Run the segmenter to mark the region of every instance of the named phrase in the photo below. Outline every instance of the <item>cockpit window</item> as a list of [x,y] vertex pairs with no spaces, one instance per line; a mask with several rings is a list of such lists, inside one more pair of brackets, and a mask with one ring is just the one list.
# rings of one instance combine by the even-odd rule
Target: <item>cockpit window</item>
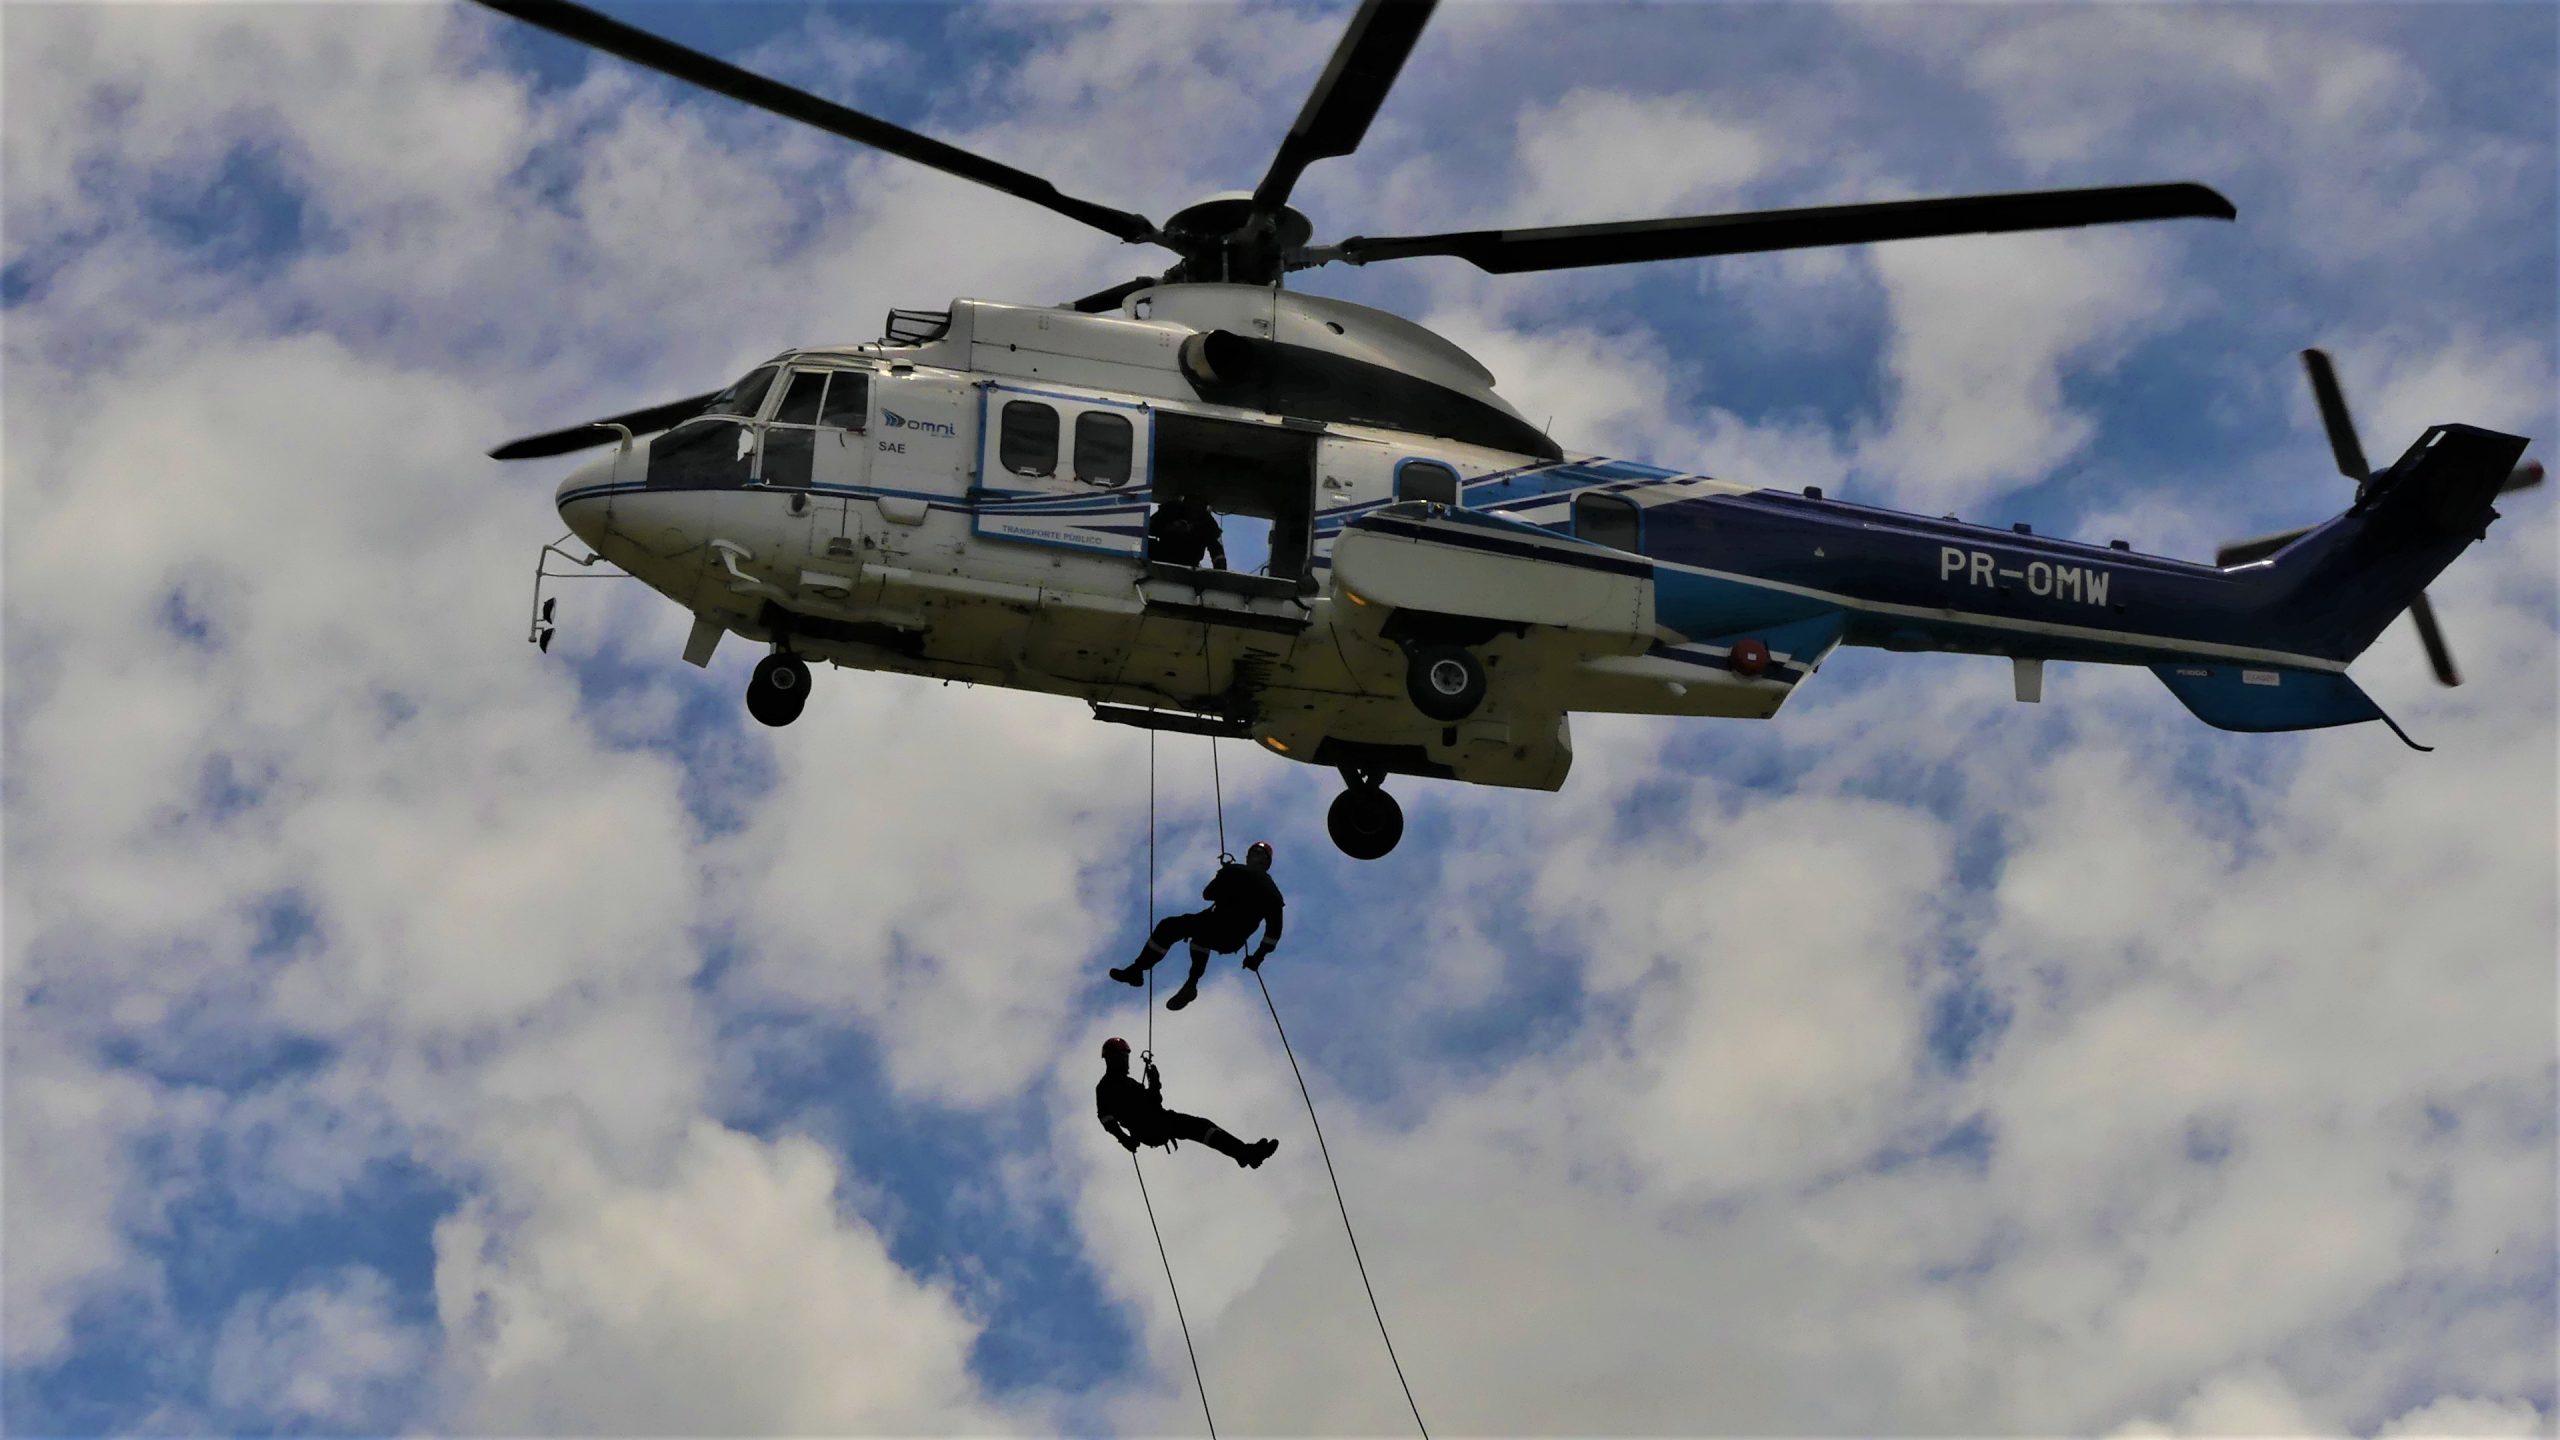
[[767,365],[754,370],[716,397],[703,413],[716,415],[753,416],[759,409],[771,383],[780,370],[779,365]]
[[833,374],[820,421],[822,425],[857,431],[867,428],[868,376],[860,372],[838,371]]
[[828,377],[824,371],[795,371],[791,382],[773,418],[776,424],[807,425],[816,423]]

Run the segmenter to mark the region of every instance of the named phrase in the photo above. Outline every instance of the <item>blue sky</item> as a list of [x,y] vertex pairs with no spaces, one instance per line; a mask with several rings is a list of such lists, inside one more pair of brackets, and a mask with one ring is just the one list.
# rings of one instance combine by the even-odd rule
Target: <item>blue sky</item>
[[[5,465],[5,1393],[13,1432],[1190,1433],[1198,1404],[1126,1164],[1088,1118],[1098,1041],[1143,1025],[1130,992],[1099,980],[1144,928],[1146,742],[1045,699],[833,672],[789,731],[744,719],[744,653],[682,666],[682,615],[636,586],[568,586],[548,657],[516,638],[560,463],[498,468],[480,453],[503,438],[711,387],[785,345],[871,338],[888,306],[1073,297],[1151,265],[1103,236],[458,7],[58,7],[4,15]],[[2399,626],[2355,673],[2436,755],[2410,755],[2377,726],[2283,738],[2204,730],[2145,674],[2065,667],[2026,708],[1995,661],[1844,652],[1771,724],[1578,719],[1575,774],[1555,796],[1406,784],[1403,848],[1363,867],[1322,839],[1334,777],[1232,746],[1221,756],[1229,835],[1273,838],[1293,908],[1270,979],[1311,1082],[1416,1399],[1446,1433],[2551,1433],[2555,1396],[2555,527],[2530,495],[2434,589],[2469,684],[2440,690]],[[1568,447],[2187,555],[2344,505],[2294,352],[2328,347],[2377,458],[2453,419],[2554,436],[2556,17],[2540,6],[1623,7],[1448,6],[1356,157],[1316,165],[1295,197],[1323,238],[2156,179],[2214,184],[2241,219],[1505,278],[1439,260],[1310,273],[1307,288],[1409,314],[1470,348]],[[1340,31],[1343,7],[666,6],[612,13],[1151,215],[1257,178]],[[1225,969],[1156,1036],[1177,1101],[1283,1147],[1250,1175],[1186,1149],[1148,1171],[1219,1415],[1237,1433],[1382,1433],[1405,1425],[1284,1060],[1251,986]],[[1206,748],[1162,745],[1164,896],[1191,894],[1217,846]]]

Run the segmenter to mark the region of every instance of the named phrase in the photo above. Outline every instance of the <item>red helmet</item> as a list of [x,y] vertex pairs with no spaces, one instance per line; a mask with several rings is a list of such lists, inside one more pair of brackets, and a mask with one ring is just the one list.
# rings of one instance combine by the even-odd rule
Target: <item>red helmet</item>
[[1246,864],[1255,870],[1267,872],[1270,868],[1273,860],[1273,848],[1267,841],[1257,841],[1250,844],[1245,854]]
[[1102,1049],[1102,1056],[1107,1061],[1116,1057],[1125,1060],[1130,1052],[1129,1042],[1117,1036],[1105,1040]]

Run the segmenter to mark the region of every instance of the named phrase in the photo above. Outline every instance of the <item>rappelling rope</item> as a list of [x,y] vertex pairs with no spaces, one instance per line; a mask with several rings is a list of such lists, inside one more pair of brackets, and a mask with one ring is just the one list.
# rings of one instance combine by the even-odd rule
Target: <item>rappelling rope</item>
[[1136,1152],[1131,1150],[1133,1172],[1137,1175],[1150,1223],[1173,1297],[1191,1366],[1194,1372],[1196,1388],[1200,1396],[1211,1440],[1215,1440],[1216,1430],[1194,1348],[1162,1238],[1143,1179],[1143,1173]]
[[[1147,942],[1141,942],[1151,946],[1153,929],[1157,921],[1156,906],[1156,733],[1151,729],[1148,734],[1148,761],[1149,779],[1148,802],[1148,875]],[[1155,1009],[1155,967],[1151,964],[1147,970],[1146,1019],[1146,1057],[1152,1059],[1152,1032]]]
[[[1167,1252],[1145,1183],[1137,1152],[1133,1147],[1129,1153],[1172,1298],[1211,1440],[1215,1440],[1217,1433],[1193,1343]],[[1148,737],[1148,927],[1150,935],[1156,918],[1156,755],[1155,733],[1151,730]],[[1152,1037],[1155,1006],[1154,966],[1147,969],[1146,1020],[1147,1048],[1142,1053],[1152,1070]]]
[[1212,735],[1210,747],[1213,765],[1213,793],[1215,797],[1220,857],[1224,860],[1228,855],[1223,819],[1223,794],[1217,747],[1217,737]]
[[1424,1440],[1428,1440],[1428,1433],[1394,1349],[1362,1257],[1342,1193],[1303,1073],[1296,1061],[1268,987],[1258,967],[1253,971],[1302,1093],[1337,1202],[1360,1276],[1395,1372]]

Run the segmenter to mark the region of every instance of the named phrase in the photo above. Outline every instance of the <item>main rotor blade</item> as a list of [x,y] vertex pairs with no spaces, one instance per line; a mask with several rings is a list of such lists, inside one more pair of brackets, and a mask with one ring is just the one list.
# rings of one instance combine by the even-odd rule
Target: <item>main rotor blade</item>
[[1141,276],[1068,302],[1068,308],[1085,313],[1107,313],[1118,309],[1128,296],[1138,291],[1160,283],[1159,277]]
[[2415,623],[2433,671],[2441,683],[2448,687],[2457,686],[2462,683],[2427,595],[2422,590],[2408,608],[2408,613]]
[[2319,411],[2341,473],[2361,486],[2370,480],[2372,472],[2361,446],[2330,361],[2323,351],[2315,348],[2302,351],[2302,358],[2314,392]]
[[2514,469],[2500,487],[2499,493],[2511,493],[2535,487],[2543,483],[2545,478],[2545,467],[2538,461],[2528,461]]
[[836,135],[998,190],[1133,242],[1154,240],[1158,228],[1143,216],[1065,195],[1047,180],[755,74],[622,23],[567,0],[477,0],[482,5],[621,58]]
[[1356,237],[1310,256],[1320,260],[1338,258],[1354,264],[1430,255],[1456,255],[1491,273],[1515,273],[1960,234],[2009,232],[2176,218],[2234,219],[2237,211],[2224,196],[2200,184],[2176,183],[1847,205],[1517,230],[1490,230],[1403,237]]
[[1252,197],[1254,212],[1275,216],[1308,165],[1318,159],[1349,155],[1358,147],[1432,13],[1437,0],[1364,0]]
[[2277,553],[2317,527],[2304,526],[2264,535],[2224,545],[2216,552],[2216,563],[2219,568],[2227,569],[2256,562]]
[[547,457],[568,453],[613,441],[620,437],[608,426],[621,425],[640,435],[663,430],[704,410],[724,392],[715,391],[559,430],[511,441],[488,452],[491,459],[506,461]]

